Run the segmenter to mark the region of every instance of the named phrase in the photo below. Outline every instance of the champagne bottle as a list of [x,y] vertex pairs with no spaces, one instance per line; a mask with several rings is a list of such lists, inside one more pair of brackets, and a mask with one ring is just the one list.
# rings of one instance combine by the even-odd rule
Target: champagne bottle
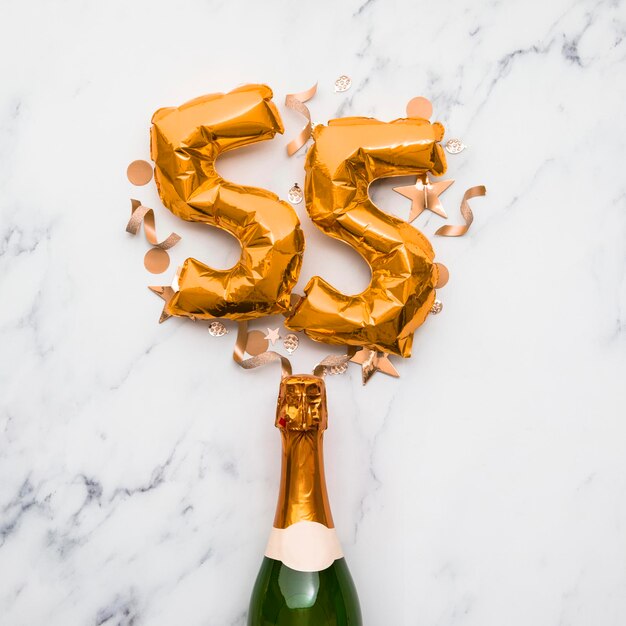
[[248,626],[363,626],[358,597],[335,531],[325,483],[323,460],[323,433],[327,426],[327,412],[325,387],[323,379],[313,376],[298,375],[286,377],[282,381],[278,400],[276,425],[281,431],[283,448],[281,482],[276,515],[262,565],[253,590],[248,617]]

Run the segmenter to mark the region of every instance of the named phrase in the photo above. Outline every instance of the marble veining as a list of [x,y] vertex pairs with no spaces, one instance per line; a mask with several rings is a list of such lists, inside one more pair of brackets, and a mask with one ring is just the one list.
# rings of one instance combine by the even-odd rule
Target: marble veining
[[[280,441],[272,422],[279,374],[272,368],[244,373],[230,359],[234,333],[214,339],[201,323],[172,319],[158,326],[161,303],[146,287],[170,282],[175,266],[191,255],[219,268],[231,266],[239,252],[228,236],[178,220],[162,208],[153,184],[135,189],[124,177],[128,162],[148,156],[148,127],[153,110],[250,81],[271,84],[286,125],[285,136],[224,156],[218,168],[229,179],[270,189],[284,198],[294,182],[303,183],[304,150],[288,160],[284,149],[303,121],[282,105],[285,95],[319,82],[319,94],[309,103],[314,122],[358,114],[394,120],[413,96],[428,96],[449,137],[459,137],[469,149],[448,159],[453,186],[441,197],[452,223],[459,221],[458,204],[466,187],[485,183],[489,194],[472,202],[476,220],[467,236],[458,240],[431,237],[438,259],[450,268],[450,283],[440,293],[445,309],[417,331],[413,358],[394,361],[402,376],[398,381],[378,374],[362,389],[358,367],[328,381],[330,423],[326,438],[327,479],[337,531],[356,582],[367,626],[622,626],[626,621],[626,331],[626,185],[622,171],[625,130],[626,4],[623,0],[422,3],[378,0],[312,3],[199,1],[22,2],[3,0],[0,13],[0,618],[1,626],[244,626],[248,599],[272,523],[278,484]],[[352,294],[364,288],[370,274],[359,256],[316,231],[299,204],[308,245],[299,289],[316,273]],[[159,233],[179,232],[184,238],[172,251],[172,267],[160,278],[144,271],[145,239],[124,233],[132,196],[155,208]],[[390,190],[409,178],[375,184],[372,197],[386,210],[406,218],[410,202]],[[294,357],[295,370],[307,371],[330,350],[303,339]],[[426,211],[414,224],[430,236],[444,221]],[[350,91],[334,93],[334,81],[343,73],[353,79]]]

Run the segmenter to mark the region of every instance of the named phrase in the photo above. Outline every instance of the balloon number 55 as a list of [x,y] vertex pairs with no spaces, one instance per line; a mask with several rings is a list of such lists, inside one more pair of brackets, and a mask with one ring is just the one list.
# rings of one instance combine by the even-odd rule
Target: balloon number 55
[[447,168],[442,147],[443,127],[418,116],[386,123],[363,117],[338,119],[315,128],[313,145],[307,154],[305,190],[307,209],[312,220],[324,233],[348,243],[364,257],[371,267],[372,276],[370,286],[358,295],[345,295],[316,275],[305,288],[305,297],[289,312],[290,295],[299,275],[304,247],[304,238],[294,209],[269,191],[225,181],[216,171],[215,162],[220,153],[272,137],[284,130],[269,87],[262,85],[247,85],[229,93],[205,96],[175,108],[161,109],[152,116],[151,150],[159,193],[165,206],[184,220],[203,222],[229,231],[241,242],[242,256],[231,270],[217,271],[194,259],[187,259],[180,270],[177,289],[165,308],[169,314],[199,318],[222,317],[244,320],[280,312],[288,314],[287,327],[303,331],[314,340],[329,343],[364,347],[407,357],[411,354],[413,332],[424,321],[434,301],[438,270],[430,243],[415,227],[378,209],[368,197],[369,185],[378,178],[405,175],[442,175]]
[[228,93],[208,95],[188,102],[177,108],[160,109],[152,116],[151,155],[155,163],[155,178],[160,196],[165,206],[182,219],[208,224],[228,231],[240,241],[242,251],[240,261],[229,270],[216,270],[191,257],[183,263],[178,276],[178,288],[166,306],[167,314],[197,318],[225,317],[239,321],[287,311],[290,303],[290,294],[298,279],[304,247],[304,238],[298,218],[292,207],[268,190],[236,184],[223,179],[215,170],[215,162],[220,153],[274,137],[283,131],[281,119],[273,102],[271,89],[263,85],[247,85]]

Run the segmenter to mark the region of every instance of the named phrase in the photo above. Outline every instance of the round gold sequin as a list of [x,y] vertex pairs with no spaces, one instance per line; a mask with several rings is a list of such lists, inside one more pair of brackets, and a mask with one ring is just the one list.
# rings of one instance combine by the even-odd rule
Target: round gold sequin
[[269,343],[262,332],[257,330],[253,330],[248,333],[246,345],[246,352],[252,356],[256,356],[266,351],[269,347]]
[[438,280],[435,286],[438,289],[444,287],[447,283],[449,279],[449,272],[446,266],[441,263],[436,263],[438,270]]
[[144,186],[152,180],[153,172],[152,165],[146,161],[142,160],[136,160],[129,164],[127,171],[127,176],[129,181],[136,186]]
[[170,262],[169,254],[163,249],[155,247],[149,250],[144,257],[144,266],[151,274],[159,274],[165,272],[169,266]]
[[414,118],[422,118],[428,120],[432,116],[433,110],[433,105],[426,97],[419,96],[410,100],[406,108],[407,116]]

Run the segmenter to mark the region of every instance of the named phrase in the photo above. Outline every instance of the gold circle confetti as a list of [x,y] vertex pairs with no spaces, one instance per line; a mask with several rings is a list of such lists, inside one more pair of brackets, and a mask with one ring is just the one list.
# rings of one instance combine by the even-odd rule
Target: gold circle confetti
[[246,345],[246,352],[252,356],[256,356],[266,351],[269,347],[269,343],[262,332],[257,330],[253,330],[248,333]]
[[159,274],[165,272],[169,266],[170,262],[169,254],[164,250],[156,247],[149,250],[144,257],[144,265],[147,270],[153,274]]
[[449,272],[446,266],[441,263],[436,263],[438,270],[438,280],[435,286],[438,289],[444,287],[448,283],[449,277]]
[[152,180],[153,172],[152,165],[146,161],[142,160],[136,160],[129,164],[127,171],[127,176],[129,181],[136,186],[144,186]]
[[406,107],[407,117],[429,119],[431,118],[433,111],[433,105],[426,97],[419,96],[410,100]]

